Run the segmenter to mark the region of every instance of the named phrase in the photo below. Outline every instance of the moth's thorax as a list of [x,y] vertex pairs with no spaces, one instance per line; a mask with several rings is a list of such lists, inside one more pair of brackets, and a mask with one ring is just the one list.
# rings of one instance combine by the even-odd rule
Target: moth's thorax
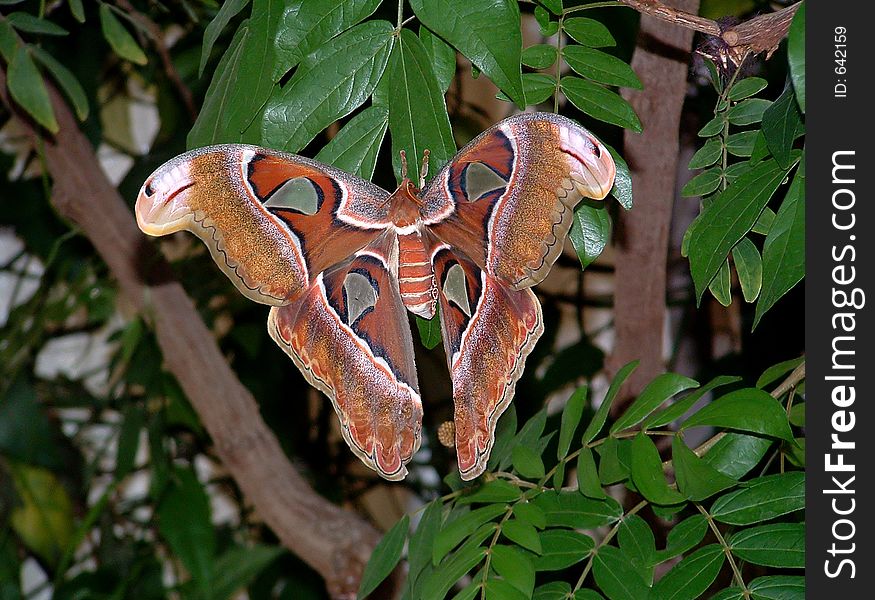
[[420,208],[422,205],[422,201],[419,196],[420,191],[413,183],[410,179],[405,178],[387,200],[389,204],[389,218],[398,229],[409,228],[417,223],[420,219]]

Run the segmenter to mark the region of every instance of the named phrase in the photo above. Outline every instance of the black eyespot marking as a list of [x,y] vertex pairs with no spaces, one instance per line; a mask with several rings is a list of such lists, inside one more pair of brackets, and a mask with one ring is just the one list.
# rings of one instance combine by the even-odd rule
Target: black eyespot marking
[[144,186],[143,191],[146,197],[150,197],[154,194],[154,190],[152,187],[152,179],[149,179]]

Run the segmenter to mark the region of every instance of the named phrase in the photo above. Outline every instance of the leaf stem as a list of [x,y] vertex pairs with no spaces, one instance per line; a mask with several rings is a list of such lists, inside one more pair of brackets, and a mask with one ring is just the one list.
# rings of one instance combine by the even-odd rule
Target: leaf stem
[[559,102],[560,83],[561,77],[562,53],[563,30],[565,13],[563,12],[559,19],[557,34],[557,53],[555,82],[553,112],[558,114]]
[[751,592],[747,587],[740,571],[733,557],[730,549],[718,527],[716,525],[712,517],[704,508],[700,503],[692,503],[706,519],[711,530],[722,547],[732,570],[737,584],[742,588],[744,599],[749,600]]
[[609,1],[596,2],[584,5],[567,8],[562,11],[563,18],[565,15],[590,9],[613,7],[618,7],[633,8],[633,7],[623,4],[615,0]]
[[611,541],[618,531],[625,518],[635,514],[650,503],[646,500],[642,500],[625,514],[623,518],[619,519],[617,522],[591,553],[584,568],[573,589],[572,593],[580,589],[588,574],[592,567],[594,559],[600,548],[606,545]]

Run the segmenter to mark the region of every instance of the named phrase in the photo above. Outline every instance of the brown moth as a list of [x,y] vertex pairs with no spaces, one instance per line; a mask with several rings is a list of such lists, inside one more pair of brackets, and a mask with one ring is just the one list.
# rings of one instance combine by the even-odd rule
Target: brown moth
[[385,479],[402,480],[408,462],[420,445],[422,412],[411,335],[404,309],[428,319],[440,308],[442,332],[453,387],[456,452],[462,479],[472,480],[486,469],[498,418],[509,405],[526,359],[544,329],[540,305],[530,288],[544,279],[559,255],[572,222],[574,206],[584,197],[603,199],[614,185],[615,165],[608,151],[586,130],[567,118],[551,114],[525,113],[501,121],[470,142],[421,190],[407,176],[392,194],[353,175],[306,158],[247,145],[222,145],[197,149],[170,160],[147,179],[135,204],[138,224],[145,233],[158,236],[185,229],[203,239],[220,268],[249,299],[271,305],[268,331],[310,383],[330,397],[351,450]]

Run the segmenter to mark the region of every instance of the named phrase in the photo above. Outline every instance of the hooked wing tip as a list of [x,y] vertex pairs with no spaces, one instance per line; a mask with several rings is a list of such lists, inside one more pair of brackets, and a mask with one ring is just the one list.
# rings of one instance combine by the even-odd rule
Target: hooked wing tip
[[560,148],[566,153],[571,170],[570,177],[578,191],[582,196],[598,200],[604,199],[612,189],[616,173],[616,166],[610,153],[606,147],[587,132],[581,128],[560,129]]

